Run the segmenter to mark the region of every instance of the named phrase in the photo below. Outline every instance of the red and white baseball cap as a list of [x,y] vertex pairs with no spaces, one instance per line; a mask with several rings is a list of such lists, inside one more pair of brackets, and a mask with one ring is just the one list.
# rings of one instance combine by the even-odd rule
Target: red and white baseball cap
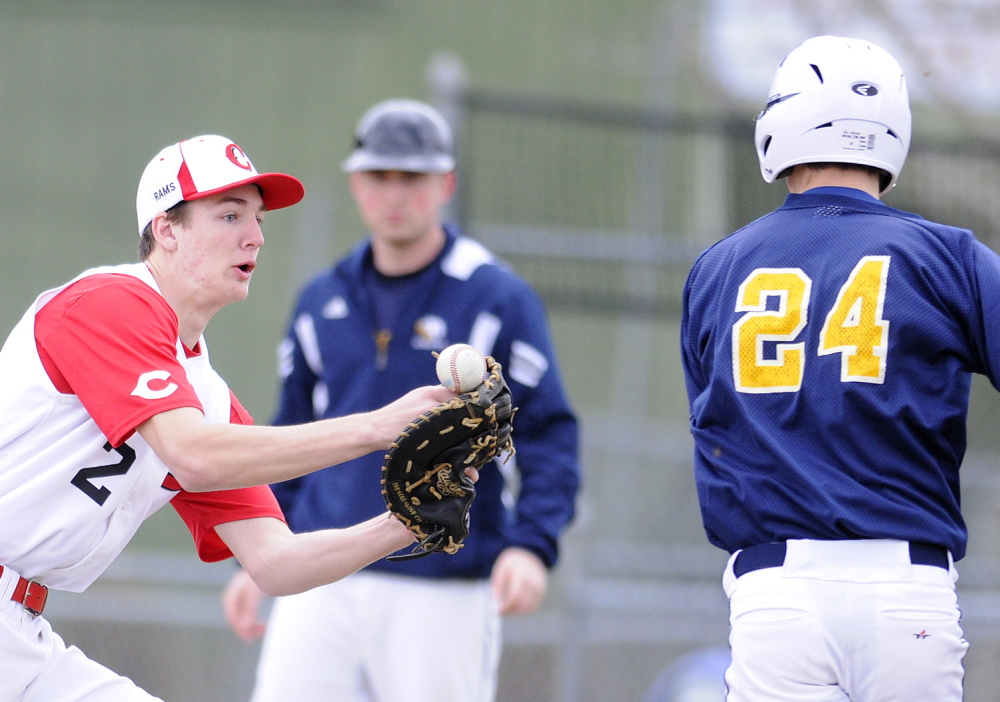
[[276,173],[259,173],[239,146],[226,137],[215,135],[202,135],[164,148],[146,167],[140,180],[136,200],[137,223],[140,235],[158,212],[164,211],[182,201],[195,200],[248,184],[255,184],[260,187],[264,205],[269,211],[297,204],[304,197],[304,188],[301,182],[293,176]]

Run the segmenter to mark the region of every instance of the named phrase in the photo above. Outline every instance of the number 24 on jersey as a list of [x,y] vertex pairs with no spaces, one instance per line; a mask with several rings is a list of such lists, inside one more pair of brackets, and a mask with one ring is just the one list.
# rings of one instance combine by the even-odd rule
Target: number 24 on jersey
[[[733,325],[732,342],[734,380],[737,391],[749,393],[797,392],[801,387],[806,359],[806,342],[796,340],[808,323],[808,304],[812,289],[812,280],[800,268],[758,268],[750,273],[739,287],[736,311],[746,313]],[[885,375],[889,322],[882,318],[890,256],[865,256],[857,264],[840,290],[819,334],[818,355],[841,354],[841,382],[883,383]]]

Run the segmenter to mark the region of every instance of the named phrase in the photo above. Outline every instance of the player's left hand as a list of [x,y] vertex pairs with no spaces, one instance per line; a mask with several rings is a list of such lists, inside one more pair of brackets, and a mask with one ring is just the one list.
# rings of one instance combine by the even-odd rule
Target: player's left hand
[[535,611],[539,606],[547,590],[548,572],[542,560],[529,550],[517,547],[509,547],[500,554],[492,570],[491,583],[494,595],[498,602],[501,615],[516,614],[527,614]]

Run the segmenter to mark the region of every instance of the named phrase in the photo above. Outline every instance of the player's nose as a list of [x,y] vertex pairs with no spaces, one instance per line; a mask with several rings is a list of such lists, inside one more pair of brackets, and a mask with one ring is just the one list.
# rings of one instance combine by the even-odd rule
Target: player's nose
[[262,246],[265,240],[260,222],[254,219],[246,232],[243,244],[245,248],[258,248]]

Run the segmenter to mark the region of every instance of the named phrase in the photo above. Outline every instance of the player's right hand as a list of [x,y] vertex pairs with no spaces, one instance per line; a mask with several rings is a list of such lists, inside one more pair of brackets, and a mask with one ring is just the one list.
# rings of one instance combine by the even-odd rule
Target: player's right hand
[[245,570],[241,569],[232,577],[222,594],[222,605],[227,621],[234,632],[246,642],[251,643],[261,638],[266,630],[266,622],[260,619],[259,614],[261,605],[264,595]]
[[407,393],[395,401],[372,413],[377,416],[376,425],[384,444],[387,449],[397,439],[402,431],[415,419],[432,407],[458,396],[440,385],[419,387]]
[[547,569],[539,557],[527,549],[516,547],[507,547],[500,555],[494,565],[491,576],[491,583],[494,596],[498,602],[501,615],[518,614],[527,614],[535,611],[540,605],[547,591],[548,577]]

